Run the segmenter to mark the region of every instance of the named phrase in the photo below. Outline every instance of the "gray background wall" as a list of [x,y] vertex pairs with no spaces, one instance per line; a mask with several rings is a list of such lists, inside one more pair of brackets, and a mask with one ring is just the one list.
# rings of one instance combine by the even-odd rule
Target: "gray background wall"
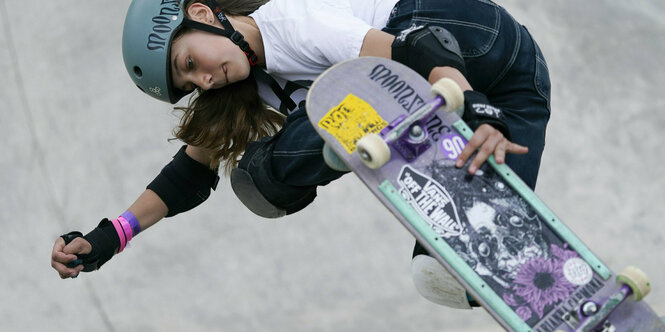
[[[54,239],[67,230],[89,231],[101,218],[122,214],[181,144],[167,141],[177,119],[168,106],[145,97],[130,83],[121,61],[120,44],[122,24],[129,1],[39,1],[0,0],[0,128],[4,142],[0,162],[0,265],[0,331],[488,331],[500,329],[483,310],[459,311],[437,306],[419,297],[411,283],[409,267],[412,238],[351,175],[322,189],[318,201],[302,213],[276,221],[259,220],[236,200],[224,178],[217,192],[197,210],[162,222],[133,241],[132,246],[98,272],[84,275],[75,280],[61,280],[48,264]],[[640,266],[652,277],[654,292],[645,300],[665,315],[665,270],[661,254],[665,250],[663,152],[665,119],[664,110],[665,2],[654,0],[614,1],[534,1],[500,0],[537,38],[549,63],[553,85],[552,116],[537,193],[614,270],[629,264]]]

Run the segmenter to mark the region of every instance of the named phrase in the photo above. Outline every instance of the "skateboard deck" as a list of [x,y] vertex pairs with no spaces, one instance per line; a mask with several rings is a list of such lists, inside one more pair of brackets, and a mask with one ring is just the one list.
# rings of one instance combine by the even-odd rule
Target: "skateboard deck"
[[[641,298],[648,281],[630,270],[616,282],[616,275],[589,250],[506,165],[497,165],[492,156],[473,177],[467,174],[467,166],[458,170],[453,164],[472,133],[456,112],[445,112],[437,106],[446,105],[448,96],[433,98],[427,81],[405,66],[387,59],[362,57],[337,64],[322,74],[312,85],[307,96],[307,112],[313,126],[331,148],[408,230],[468,291],[505,329],[515,331],[665,331],[665,327],[656,314]],[[360,139],[368,135],[381,138],[383,149],[388,149],[389,155],[382,166],[372,165],[379,157],[368,149],[358,149]]]

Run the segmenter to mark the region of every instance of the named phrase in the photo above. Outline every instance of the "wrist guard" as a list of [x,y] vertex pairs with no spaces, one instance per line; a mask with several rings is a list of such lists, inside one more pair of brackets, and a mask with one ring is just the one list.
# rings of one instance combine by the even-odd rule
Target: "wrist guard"
[[428,79],[432,69],[436,67],[449,66],[458,69],[462,74],[466,76],[466,72],[465,63],[458,43],[454,36],[444,28],[437,26],[430,26],[424,25],[417,27],[413,27],[403,31],[395,39],[392,45],[392,59],[405,65],[417,72],[426,79]]
[[71,268],[80,264],[84,264],[83,272],[89,272],[97,270],[106,262],[111,259],[118,249],[120,245],[120,241],[114,227],[110,221],[105,218],[99,224],[96,228],[84,236],[79,232],[71,232],[61,236],[67,245],[74,239],[78,237],[82,237],[91,244],[91,252],[88,254],[81,254],[77,255],[77,260],[66,265]]
[[474,131],[483,124],[488,124],[498,130],[509,140],[511,140],[510,131],[501,110],[491,105],[485,95],[479,92],[470,90],[464,92],[465,103],[464,111],[462,118]]

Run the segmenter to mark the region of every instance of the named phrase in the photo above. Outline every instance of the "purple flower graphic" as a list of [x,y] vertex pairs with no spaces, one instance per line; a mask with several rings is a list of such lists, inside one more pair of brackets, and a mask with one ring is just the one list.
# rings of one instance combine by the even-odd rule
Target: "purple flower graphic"
[[528,308],[530,307],[525,306],[521,306],[523,307],[519,307],[516,311],[516,313],[523,321],[527,321],[532,315],[532,310]]
[[503,301],[508,305],[512,307],[514,307],[518,305],[518,303],[515,298],[513,294],[506,293],[501,297],[503,297]]
[[560,247],[554,244],[551,244],[550,249],[551,252],[555,259],[559,260],[559,261],[564,263],[570,259],[573,258],[578,258],[579,256],[575,251],[566,249],[568,245],[564,243],[563,247]]
[[540,258],[534,258],[524,264],[516,275],[513,288],[516,294],[522,298],[541,319],[544,314],[544,310],[546,306],[557,303],[567,298],[572,292],[577,287],[566,281],[562,271],[562,264],[559,260]]

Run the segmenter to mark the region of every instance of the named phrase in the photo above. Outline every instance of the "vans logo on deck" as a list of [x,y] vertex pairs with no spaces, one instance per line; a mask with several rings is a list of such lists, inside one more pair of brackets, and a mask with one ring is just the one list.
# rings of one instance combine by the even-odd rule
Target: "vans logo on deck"
[[147,46],[148,50],[166,50],[167,48],[168,37],[172,30],[170,24],[172,20],[177,19],[180,13],[180,0],[162,0],[161,2],[160,13],[152,18],[153,25],[152,32],[148,37]]
[[459,236],[462,232],[462,227],[455,204],[451,196],[444,187],[432,179],[420,173],[408,165],[405,165],[402,169],[399,176],[398,181],[400,185],[400,193],[405,200],[430,224],[436,233],[444,237]]

